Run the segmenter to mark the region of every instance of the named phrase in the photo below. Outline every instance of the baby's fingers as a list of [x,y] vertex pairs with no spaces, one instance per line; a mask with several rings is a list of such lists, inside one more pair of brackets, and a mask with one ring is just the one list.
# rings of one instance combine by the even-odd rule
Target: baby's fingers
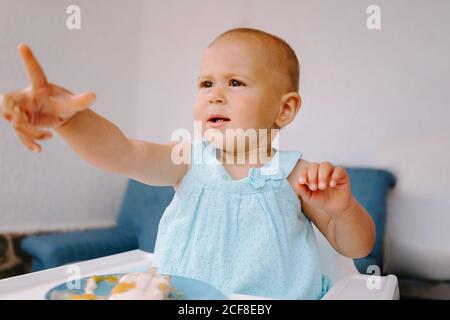
[[298,177],[297,182],[301,185],[306,185],[308,182],[307,175],[308,171],[308,167],[305,166],[300,168]]
[[334,168],[334,167],[330,162],[324,161],[326,162],[322,162],[319,166],[319,170],[318,175],[319,182],[318,186],[320,190],[322,190],[326,189],[329,183],[329,178]]
[[11,121],[14,117],[16,114],[20,114],[20,110],[19,107],[22,103],[25,98],[25,94],[23,92],[19,91],[18,92],[14,92],[3,94],[5,95],[0,95],[0,113],[6,120]]
[[36,143],[29,137],[26,135],[22,133],[18,132],[18,135],[20,140],[28,149],[37,153],[39,153],[41,150],[41,146]]
[[50,139],[52,137],[52,133],[48,131],[43,130],[39,130],[26,122],[21,116],[18,116],[13,119],[12,123],[14,128],[17,132],[34,140]]
[[96,96],[95,93],[91,92],[86,92],[79,95],[72,97],[72,101],[74,105],[77,109],[77,111],[81,111],[86,109],[90,107],[94,102],[96,100]]
[[21,43],[23,44],[19,44],[18,49],[26,68],[27,74],[30,82],[34,90],[47,86],[48,84],[45,74],[30,48],[25,44]]
[[312,163],[308,165],[308,184],[311,190],[315,191],[316,190],[318,185],[317,181],[318,175],[319,164],[315,163]]
[[84,110],[89,108],[93,103],[96,99],[96,95],[92,92],[88,92],[75,96],[71,96],[63,95],[51,96],[48,101],[55,107],[54,111],[56,115],[64,117],[71,116],[76,113]]
[[347,173],[343,167],[336,167],[333,171],[332,175],[331,176],[330,186],[332,187],[336,187],[335,186],[347,183],[349,181],[349,177]]

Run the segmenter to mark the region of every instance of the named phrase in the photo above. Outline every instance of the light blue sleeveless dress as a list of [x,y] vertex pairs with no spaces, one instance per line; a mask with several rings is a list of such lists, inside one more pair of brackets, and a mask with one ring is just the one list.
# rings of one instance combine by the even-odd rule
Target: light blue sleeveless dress
[[240,180],[233,180],[217,158],[217,148],[205,140],[193,140],[192,165],[182,181],[172,201],[165,211],[160,221],[155,249],[154,264],[160,273],[188,277],[207,282],[211,284],[228,296],[232,293],[238,293],[280,299],[320,299],[328,290],[331,284],[329,278],[321,275],[318,248],[310,220],[302,212],[300,202],[286,178],[292,170],[301,156],[300,152],[278,150],[272,160],[263,167],[250,169],[247,177]]

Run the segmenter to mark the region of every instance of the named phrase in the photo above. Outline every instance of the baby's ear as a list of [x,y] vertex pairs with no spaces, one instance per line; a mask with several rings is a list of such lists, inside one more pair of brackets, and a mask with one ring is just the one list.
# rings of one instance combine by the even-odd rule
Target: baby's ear
[[281,97],[280,104],[280,109],[277,118],[275,122],[280,129],[286,126],[294,120],[301,106],[302,101],[301,97],[298,92],[290,92],[285,94]]

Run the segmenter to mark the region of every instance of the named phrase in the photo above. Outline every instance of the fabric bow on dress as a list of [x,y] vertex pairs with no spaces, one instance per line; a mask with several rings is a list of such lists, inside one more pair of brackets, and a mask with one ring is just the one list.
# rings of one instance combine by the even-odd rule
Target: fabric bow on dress
[[281,170],[277,170],[277,172],[273,174],[266,174],[261,172],[261,168],[250,168],[249,180],[252,186],[256,189],[262,188],[263,187],[268,183],[273,186],[273,187],[278,188],[282,182],[284,178],[283,174]]

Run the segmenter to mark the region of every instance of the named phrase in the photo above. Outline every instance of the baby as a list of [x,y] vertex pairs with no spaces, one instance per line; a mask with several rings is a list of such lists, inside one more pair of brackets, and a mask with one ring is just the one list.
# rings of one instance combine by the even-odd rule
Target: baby
[[[182,142],[181,156],[190,161],[173,161],[180,144],[176,142],[161,144],[127,138],[115,125],[89,109],[95,99],[95,94],[89,91],[78,96],[56,85],[48,83],[43,71],[27,46],[22,44],[18,48],[27,70],[30,86],[23,90],[4,94],[0,98],[1,115],[12,123],[22,143],[30,149],[40,153],[41,147],[35,140],[50,139],[53,133],[41,129],[52,128],[83,159],[95,166],[150,185],[173,186],[177,193],[161,218],[155,249],[154,264],[160,273],[193,278],[211,283],[225,294],[238,293],[285,299],[320,299],[330,287],[329,279],[320,272],[318,249],[311,222],[316,226],[338,252],[348,257],[359,258],[366,256],[374,246],[375,230],[371,217],[351,194],[350,179],[345,169],[327,162],[315,163],[304,160],[300,152],[276,150],[272,145],[277,131],[293,121],[301,106],[299,91],[299,63],[293,50],[284,40],[257,29],[240,28],[227,31],[216,38],[205,50],[200,69],[197,99],[194,110],[194,119],[202,125],[201,138]],[[248,143],[235,145],[235,138],[227,136],[229,131],[238,132],[237,137],[249,129],[264,133]],[[261,156],[255,161],[235,161],[249,158],[254,152]]]

